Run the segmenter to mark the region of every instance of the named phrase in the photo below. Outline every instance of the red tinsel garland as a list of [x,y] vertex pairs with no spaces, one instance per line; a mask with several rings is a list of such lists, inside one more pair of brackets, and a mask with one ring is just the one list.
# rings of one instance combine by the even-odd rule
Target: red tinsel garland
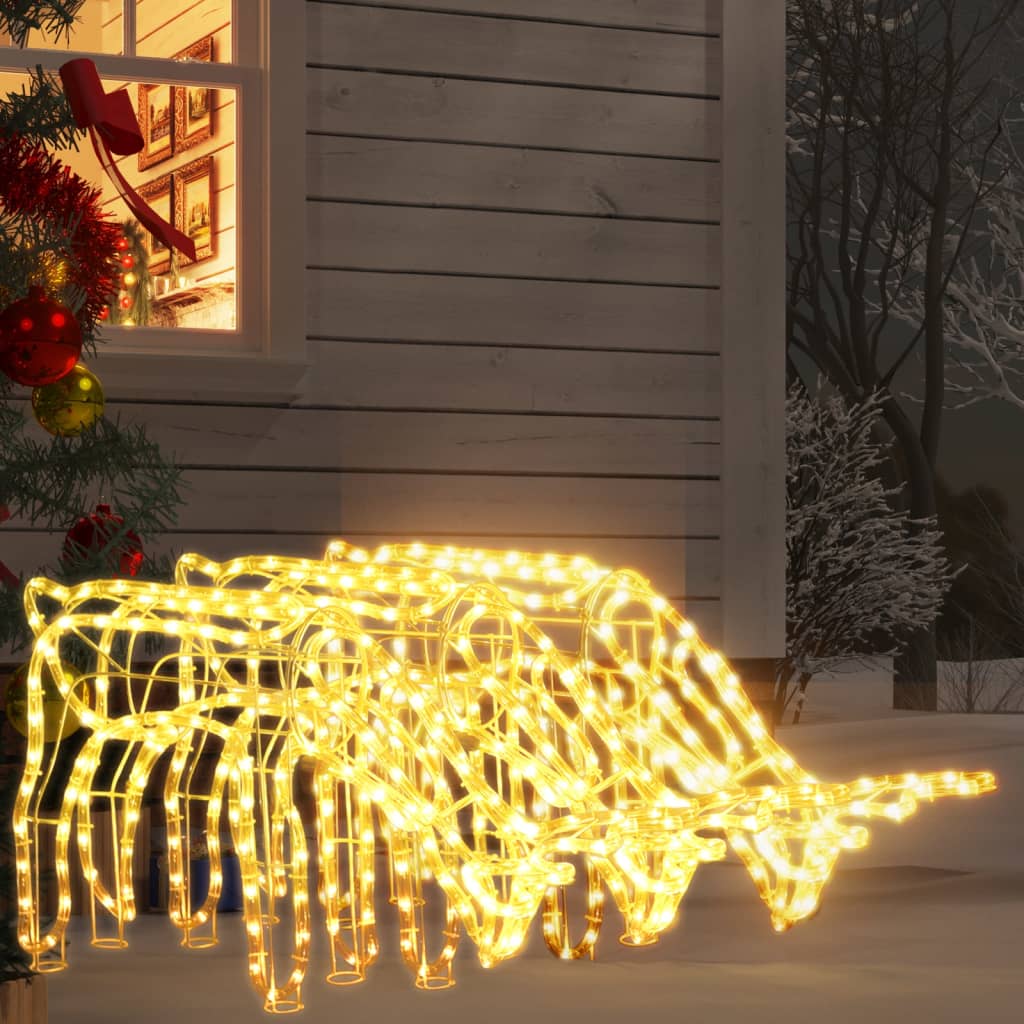
[[99,206],[100,191],[79,176],[40,146],[17,136],[0,136],[0,217],[4,212],[55,224],[69,232],[71,239],[70,250],[54,253],[67,262],[66,283],[80,287],[85,296],[84,305],[75,312],[84,332],[91,332],[113,290],[118,268],[115,246],[120,234],[119,226]]

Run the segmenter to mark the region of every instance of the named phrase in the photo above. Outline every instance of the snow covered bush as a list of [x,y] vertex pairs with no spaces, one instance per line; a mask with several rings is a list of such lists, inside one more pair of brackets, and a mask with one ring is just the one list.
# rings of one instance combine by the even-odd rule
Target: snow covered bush
[[865,654],[896,655],[906,634],[934,622],[952,577],[935,518],[917,521],[892,506],[895,491],[884,487],[878,471],[889,456],[873,435],[883,396],[877,395],[851,407],[836,393],[811,397],[801,385],[793,385],[787,395],[787,515],[786,530],[787,576],[786,592],[787,656],[777,666],[774,719],[780,723],[789,703],[796,701],[795,722],[811,676]]

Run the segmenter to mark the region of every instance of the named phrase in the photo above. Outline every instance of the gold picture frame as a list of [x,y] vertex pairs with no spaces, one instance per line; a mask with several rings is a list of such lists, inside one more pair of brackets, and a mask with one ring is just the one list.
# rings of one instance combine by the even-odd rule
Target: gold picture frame
[[[170,224],[174,224],[172,178],[169,173],[138,187],[138,194],[153,208],[154,212]],[[171,253],[165,244],[146,230],[145,235],[145,246],[150,274],[166,273],[170,268]]]
[[[175,140],[174,147],[176,152],[185,151],[211,138],[214,132],[214,107],[216,92],[211,87],[187,85],[174,87],[174,103],[175,113],[174,124]],[[212,35],[198,41],[176,55],[174,59],[207,62],[213,62],[213,39]]]
[[216,223],[213,190],[214,162],[212,154],[190,162],[174,173],[174,196],[175,226],[196,243],[196,262],[214,256]]
[[138,119],[144,145],[138,156],[138,167],[140,171],[171,157],[175,150],[175,105],[174,88],[168,84],[138,84]]

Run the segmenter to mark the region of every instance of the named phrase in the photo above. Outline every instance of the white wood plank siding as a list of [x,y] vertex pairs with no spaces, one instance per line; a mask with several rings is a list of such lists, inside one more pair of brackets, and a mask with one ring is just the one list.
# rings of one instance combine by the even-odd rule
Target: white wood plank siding
[[687,355],[629,350],[593,351],[462,344],[451,345],[388,343],[383,339],[367,342],[313,341],[317,370],[305,383],[308,404],[379,409],[385,408],[504,412],[525,415],[568,414],[677,419],[683,406],[691,417],[717,418],[720,404],[719,358],[708,354]]
[[[586,546],[578,551],[605,566],[625,565],[631,560],[652,566],[651,580],[661,593],[694,595],[675,600],[687,615],[718,632],[719,599],[698,597],[699,584],[713,583],[720,562],[718,542],[701,540],[678,541],[636,538],[588,538]],[[233,527],[223,533],[206,529],[198,533],[177,529],[144,546],[149,553],[175,556],[196,550],[215,560],[226,560],[239,555],[271,553],[301,557],[321,557],[328,541],[337,535],[337,531],[295,533],[250,531]],[[38,567],[54,564],[60,555],[64,534],[11,530],[11,540],[26,563]],[[501,536],[460,534],[458,540],[472,547],[524,548],[524,538],[520,535]],[[393,534],[347,531],[346,535],[355,544],[372,547],[394,540]],[[572,554],[576,549],[565,538],[554,536],[527,538],[539,550],[564,550]],[[453,542],[449,535],[423,531],[417,534],[425,543],[444,544]]]
[[345,410],[317,408],[201,407],[169,404],[139,407],[111,405],[111,413],[145,422],[152,436],[183,465],[207,468],[224,466],[262,468],[284,471],[300,467],[313,470],[354,471],[486,473],[638,478],[717,479],[720,474],[718,421],[668,418],[520,415],[441,411]]
[[710,287],[718,284],[719,232],[717,225],[668,224],[603,217],[586,218],[527,213],[500,213],[309,201],[307,205],[308,258],[313,268],[479,276]]
[[[329,340],[401,341],[407,343],[509,346],[555,350],[626,351],[640,353],[719,353],[721,305],[716,290],[539,280],[493,279],[476,276],[413,275],[311,270],[307,275],[307,328],[310,338]],[[585,364],[587,357],[575,351],[565,359],[575,365]],[[537,374],[537,386],[542,386],[543,374]]]
[[345,67],[356,70],[394,70],[411,74],[590,87],[605,90],[701,96],[717,94],[721,78],[718,40],[700,35],[635,31],[515,19],[457,15],[450,12],[429,12],[328,2],[308,4],[308,53],[311,66]]
[[[400,538],[588,554],[606,564],[635,566],[684,609],[713,643],[721,639],[722,547],[722,228],[731,199],[721,177],[722,0],[405,0],[346,3],[307,1],[307,79],[306,324],[310,369],[295,403],[270,406],[240,393],[235,403],[140,402],[127,393],[109,395],[111,415],[143,423],[177,458],[192,489],[178,529],[165,543],[222,557],[249,551],[318,555],[332,536],[370,545]],[[46,551],[54,539],[9,524],[32,550]]]
[[365,6],[398,7],[426,10],[459,12],[500,17],[664,31],[718,34],[721,28],[721,3],[707,0],[364,0]]
[[329,68],[311,68],[307,74],[307,126],[311,132],[351,134],[370,137],[456,142],[503,147],[528,147],[564,151],[701,160],[717,158],[720,148],[720,104],[713,100],[650,94],[565,88],[421,76],[383,71],[354,72]]
[[[347,473],[340,485],[321,474],[300,484],[316,503],[336,493],[345,533],[431,531],[456,539],[466,535],[551,539],[565,551],[613,541],[620,560],[658,577],[673,597],[718,598],[720,358],[720,183],[718,107],[721,50],[715,4],[494,2],[488,3],[308,3],[307,326],[317,359],[304,396],[311,406],[333,401],[344,407],[351,447],[334,442]],[[651,543],[699,546],[703,555],[662,567]],[[712,630],[718,607],[707,601],[699,614]]]
[[688,221],[717,220],[720,215],[720,180],[718,163],[525,149],[489,148],[456,144],[310,135],[307,150],[308,194],[312,199],[393,203],[399,195],[407,205],[502,211],[534,211],[587,216],[617,216],[660,221]]
[[728,126],[723,149],[723,258],[722,275],[723,452],[722,507],[723,567],[723,647],[732,658],[765,659],[779,657],[785,652],[785,448],[784,419],[785,379],[784,305],[785,205],[784,138],[785,122],[785,5],[783,0],[724,0],[724,61],[723,119]]
[[524,475],[440,474],[348,471],[340,473],[292,470],[282,472],[242,469],[225,472],[219,469],[188,470],[186,478],[195,496],[182,513],[180,526],[190,531],[239,529],[290,532],[300,519],[305,528],[319,532],[385,533],[400,537],[415,537],[428,531],[456,538],[463,533],[562,537],[573,550],[585,551],[588,536],[628,537],[633,535],[668,538],[680,535],[713,536],[719,521],[719,490],[716,482],[642,478],[610,484],[606,478],[577,478]]

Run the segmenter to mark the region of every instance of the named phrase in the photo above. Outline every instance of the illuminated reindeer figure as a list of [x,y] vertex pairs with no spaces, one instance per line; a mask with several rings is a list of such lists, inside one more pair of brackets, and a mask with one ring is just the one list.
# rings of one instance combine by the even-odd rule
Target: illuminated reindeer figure
[[[257,556],[218,564],[192,554],[180,559],[175,585],[119,580],[64,587],[38,578],[26,586],[26,608],[37,639],[29,671],[30,750],[15,812],[21,941],[42,969],[64,968],[63,938],[70,910],[67,848],[75,815],[82,866],[96,899],[118,922],[117,938],[99,943],[123,945],[124,923],[134,916],[130,860],[143,792],[162,754],[172,752],[163,792],[167,817],[171,917],[191,947],[216,943],[216,905],[220,890],[218,835],[224,798],[241,866],[251,979],[271,1011],[297,1010],[309,956],[308,849],[291,793],[301,759],[313,761],[318,837],[317,889],[331,943],[332,984],[358,982],[377,956],[374,855],[378,834],[387,842],[390,897],[399,914],[402,954],[421,988],[448,986],[459,929],[464,928],[486,966],[516,954],[541,907],[547,945],[562,958],[594,955],[606,886],[624,917],[626,944],[650,944],[671,924],[698,864],[725,857],[727,842],[745,863],[779,931],[812,913],[841,849],[865,845],[868,832],[850,819],[904,818],[921,799],[989,792],[996,784],[989,773],[883,777],[846,785],[820,784],[771,739],[724,660],[638,574],[599,568],[584,558],[405,545],[367,552],[336,541],[323,561]],[[73,638],[94,651],[95,665],[83,684],[61,684],[68,707],[93,732],[77,757],[56,818],[40,811],[60,745],[43,749],[42,668],[61,681],[60,648]],[[193,805],[205,803],[211,862],[210,889],[203,907],[189,910],[187,845]],[[91,801],[100,794],[109,801],[118,867],[113,881],[98,878],[90,854]],[[47,831],[56,833],[58,919],[45,935],[39,921],[38,849]],[[282,983],[275,973],[275,907],[291,891],[294,967]],[[564,904],[578,866],[585,868],[588,896],[585,932],[573,943]],[[104,745],[117,739],[128,743],[109,791],[97,794],[94,780]],[[441,948],[428,954],[424,906],[433,887],[446,904]],[[195,767],[208,743],[218,756],[212,779],[200,784]],[[138,667],[146,635],[164,645],[154,666]]]

